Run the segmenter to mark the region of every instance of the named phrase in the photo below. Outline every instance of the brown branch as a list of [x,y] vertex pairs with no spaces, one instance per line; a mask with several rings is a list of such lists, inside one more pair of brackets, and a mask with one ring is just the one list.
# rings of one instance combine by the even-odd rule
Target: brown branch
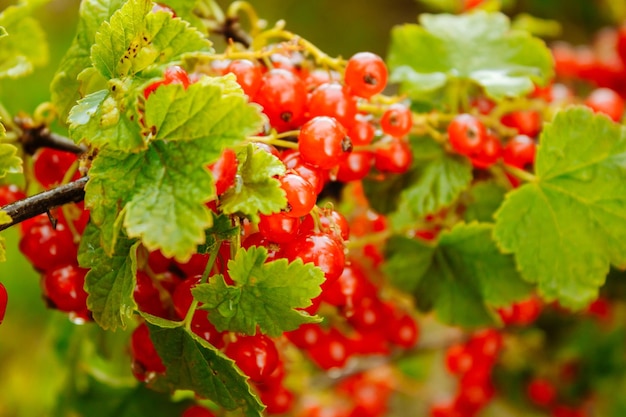
[[250,35],[242,28],[237,18],[226,18],[222,27],[218,33],[222,35],[226,38],[227,42],[233,41],[242,44],[245,48],[249,48],[252,43],[252,39]]
[[0,209],[4,211],[12,218],[12,222],[8,224],[0,225],[0,231],[4,230],[12,226],[28,219],[47,212],[56,207],[73,202],[76,203],[84,200],[84,187],[88,180],[88,177],[84,177],[67,184],[26,198],[7,205]]
[[40,148],[45,147],[77,154],[81,154],[87,151],[87,148],[81,145],[77,145],[70,139],[50,131],[46,125],[29,127],[25,122],[21,127],[22,131],[20,138],[23,148],[28,154],[32,155]]

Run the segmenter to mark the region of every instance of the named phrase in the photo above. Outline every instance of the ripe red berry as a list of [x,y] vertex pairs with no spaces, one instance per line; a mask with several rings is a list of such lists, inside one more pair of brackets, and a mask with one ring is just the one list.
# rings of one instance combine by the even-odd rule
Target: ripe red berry
[[349,348],[350,342],[340,331],[335,328],[331,328],[328,334],[324,334],[316,345],[312,346],[308,351],[310,357],[321,369],[328,370],[334,368],[340,368],[344,366],[351,354],[351,352]]
[[471,161],[474,167],[482,169],[486,169],[496,163],[500,157],[502,152],[502,147],[500,141],[497,136],[489,132],[488,131],[483,147],[471,156]]
[[606,114],[613,120],[617,122],[621,121],[625,108],[625,102],[615,91],[608,88],[599,88],[592,91],[584,102],[584,104],[593,110],[594,112]]
[[346,154],[352,150],[352,143],[344,127],[334,118],[326,116],[319,116],[311,119],[302,126],[298,138],[298,146],[301,156],[306,162],[324,169],[330,169],[339,164]]
[[329,83],[321,85],[311,92],[308,102],[308,106],[309,116],[312,118],[321,116],[325,116],[334,118],[346,128],[350,128],[354,124],[357,111],[357,106],[355,98],[351,95],[345,87],[338,83]]
[[344,76],[344,81],[354,95],[365,98],[369,98],[383,91],[387,83],[388,73],[386,65],[380,57],[370,52],[361,52],[352,56],[347,63]]
[[524,169],[526,166],[534,163],[536,151],[536,145],[534,140],[527,136],[523,135],[518,135],[509,140],[509,141],[504,147],[502,151],[502,159],[505,164]]
[[327,171],[323,169],[306,162],[301,156],[300,152],[293,151],[291,152],[285,152],[282,157],[283,162],[286,168],[298,174],[311,184],[315,191],[316,195],[321,192],[325,184],[327,177]]
[[[77,159],[77,156],[73,153],[61,151],[50,148],[42,148],[34,155],[33,159],[34,163],[33,168],[35,177],[40,184],[46,188],[56,185],[61,183],[67,171]],[[81,176],[77,171],[74,175],[73,179],[77,179]]]
[[225,346],[224,337],[224,333],[218,331],[208,318],[208,311],[204,310],[196,310],[193,315],[191,323],[191,330],[209,343],[219,349],[223,348]]
[[350,311],[365,298],[374,298],[377,293],[377,288],[367,277],[364,271],[355,262],[345,266],[340,277],[330,285],[324,284],[322,296],[324,301],[337,307],[341,307],[345,315],[351,315]]
[[190,290],[194,287],[201,281],[202,275],[199,274],[189,277],[178,284],[172,295],[172,299],[175,311],[180,319],[184,319],[193,301],[193,296]]
[[44,271],[52,269],[60,265],[64,265],[76,263],[77,248],[74,242],[73,237],[67,226],[60,222],[58,222],[55,229],[48,219],[44,216],[40,221],[32,223],[30,228],[27,229],[21,239],[19,245],[20,250],[37,270]]
[[282,414],[287,412],[293,408],[294,402],[294,394],[283,386],[282,384],[274,384],[269,387],[269,389],[261,390],[260,395],[261,400],[266,407],[265,412],[271,414]]
[[449,372],[456,375],[461,375],[466,373],[472,368],[474,360],[472,355],[464,344],[456,344],[449,347],[446,352],[445,364]]
[[164,373],[166,369],[154,346],[149,334],[149,329],[145,323],[141,323],[132,333],[130,346],[133,359],[138,362],[146,373]]
[[5,315],[8,302],[8,294],[6,289],[4,285],[0,282],[0,323],[1,325]]
[[390,137],[377,144],[374,161],[374,166],[381,172],[387,172],[401,174],[406,172],[410,167],[413,160],[413,157],[411,149],[407,141],[397,138]]
[[344,182],[357,181],[366,177],[370,171],[371,167],[374,165],[375,157],[373,153],[366,151],[360,151],[358,152],[351,152],[345,159],[340,162],[336,177],[337,181]]
[[386,329],[386,333],[390,342],[407,349],[413,347],[417,342],[419,335],[419,329],[415,320],[409,314],[404,314],[399,317],[394,318]]
[[259,228],[259,232],[270,241],[278,243],[286,243],[292,240],[297,236],[300,224],[300,218],[291,216],[289,214],[282,212],[269,215],[260,214]]
[[544,407],[550,406],[556,399],[557,394],[556,389],[553,383],[546,379],[540,378],[535,378],[529,382],[526,388],[526,391],[530,401],[539,406]]
[[250,60],[244,59],[234,60],[226,67],[226,72],[232,73],[236,76],[238,84],[242,87],[244,93],[248,95],[251,99],[254,98],[260,87],[261,86],[263,74],[260,66]]
[[448,135],[450,144],[454,150],[463,155],[472,156],[480,152],[487,140],[487,130],[480,120],[473,116],[468,114],[461,114],[454,118],[448,127]]
[[305,86],[302,80],[293,73],[284,69],[276,68],[269,71],[263,75],[262,82],[256,95],[253,100],[263,107],[263,111],[267,116],[272,127],[276,128],[279,132],[288,130],[296,127],[301,124],[305,111],[307,95]]
[[261,334],[253,336],[238,336],[237,340],[227,345],[225,352],[227,356],[234,360],[238,367],[253,381],[258,383],[263,381],[271,375],[278,365],[279,361],[279,355],[273,341],[266,336]]
[[179,66],[170,66],[165,70],[163,79],[154,82],[150,84],[144,89],[143,94],[145,99],[149,99],[147,98],[162,85],[175,84],[181,84],[185,89],[189,86],[190,82],[187,72],[183,68]]
[[305,263],[312,262],[323,271],[325,276],[327,285],[335,281],[341,274],[343,270],[345,262],[344,246],[341,240],[335,236],[323,233],[310,233],[312,234],[302,235],[297,238],[283,250],[283,256],[290,261],[300,258]]
[[26,194],[16,185],[12,184],[9,184],[0,186],[0,207],[4,206],[22,199],[26,198]]
[[234,183],[237,172],[238,162],[235,151],[229,148],[225,148],[222,152],[218,160],[209,166],[211,172],[215,183],[216,191],[217,196],[221,195],[229,189]]
[[532,137],[536,137],[541,130],[541,116],[539,112],[532,110],[528,110],[524,111],[518,111],[507,114],[501,118],[501,122],[506,126],[517,129],[518,134]]
[[88,296],[84,288],[87,270],[71,264],[49,270],[43,275],[43,282],[44,294],[54,306],[58,310],[66,312],[81,312],[87,310],[87,298]]
[[413,125],[411,109],[402,103],[393,103],[383,114],[380,121],[380,126],[384,133],[397,138],[401,138],[409,133]]
[[286,215],[292,217],[300,217],[309,213],[315,205],[317,197],[313,186],[299,175],[294,173],[287,173],[287,174],[279,178],[281,188],[286,192],[287,208],[285,212]]

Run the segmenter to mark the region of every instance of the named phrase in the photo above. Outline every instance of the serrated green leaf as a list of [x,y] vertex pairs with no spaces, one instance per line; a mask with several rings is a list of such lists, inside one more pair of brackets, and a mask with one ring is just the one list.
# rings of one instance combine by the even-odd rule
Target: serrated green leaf
[[504,188],[492,181],[482,181],[472,186],[468,193],[466,207],[464,214],[464,218],[466,222],[478,221],[479,222],[494,222],[493,215],[503,202],[506,192]]
[[144,149],[147,145],[143,138],[138,121],[139,117],[136,110],[136,106],[131,97],[115,94],[108,90],[100,90],[89,95],[80,100],[71,110],[68,119],[70,126],[70,137],[77,143],[84,142],[95,147],[100,148],[107,146],[112,149],[129,152]]
[[210,399],[228,410],[242,409],[246,417],[261,417],[263,408],[262,404],[251,391],[246,382],[246,378],[230,359],[217,349],[183,327],[163,328],[148,322],[148,326],[153,343],[167,370],[165,380],[171,391],[178,389],[186,389],[193,390],[201,397]]
[[165,11],[151,12],[153,5],[152,0],[130,0],[111,16],[110,21],[103,23],[95,37],[95,43],[91,50],[91,58],[94,66],[108,79],[119,78],[142,71],[151,65],[168,63],[180,59],[187,53],[211,52],[210,42],[196,29],[180,18],[172,18],[171,14]]
[[266,263],[267,257],[267,248],[251,246],[248,250],[242,249],[238,251],[236,257],[228,263],[229,274],[235,285],[227,285],[221,275],[213,276],[207,284],[198,285],[192,289],[193,296],[203,304],[202,308],[209,311],[209,320],[221,331],[226,330],[254,335],[258,326],[261,332],[273,336],[279,336],[287,331],[296,330],[301,324],[319,322],[320,318],[310,316],[304,312],[295,309],[311,306],[311,300],[321,293],[320,285],[324,282],[323,271],[311,264],[304,265],[300,259],[289,264],[285,258]]
[[234,225],[230,217],[222,214],[218,215],[213,212],[213,223],[211,227],[205,231],[206,235],[206,239],[204,244],[199,246],[197,252],[201,254],[209,254],[214,249],[215,245],[223,241],[228,240],[240,233],[240,229]]
[[547,301],[556,300],[571,308],[581,308],[597,297],[598,288],[603,284],[610,264],[620,267],[626,266],[626,157],[626,134],[624,126],[613,123],[606,116],[596,115],[584,108],[575,108],[558,113],[552,123],[546,126],[541,135],[535,165],[537,180],[510,193],[496,215],[495,237],[503,251],[513,253],[524,278],[530,282],[538,283],[539,292]]
[[165,256],[186,260],[196,251],[197,246],[204,243],[205,229],[211,226],[211,212],[205,205],[215,194],[213,182],[205,166],[219,155],[214,149],[215,145],[206,141],[180,142],[154,141],[147,150],[134,154],[128,154],[104,150],[100,152],[93,162],[90,172],[90,179],[86,187],[86,204],[91,210],[92,220],[106,230],[104,245],[107,253],[111,253],[117,227],[123,226],[130,237],[139,237],[148,250],[160,249]]
[[122,236],[117,239],[114,252],[110,257],[101,246],[102,236],[100,229],[90,222],[84,231],[79,249],[78,261],[81,267],[90,269],[85,278],[85,288],[88,294],[87,304],[96,322],[105,330],[114,330],[118,328],[126,328],[126,320],[131,317],[136,307],[133,294],[136,283],[136,275],[137,265],[136,252],[139,242]]
[[153,132],[153,138],[174,141],[187,141],[200,139],[213,140],[217,137],[235,142],[244,136],[259,132],[262,122],[259,109],[255,106],[248,104],[248,100],[237,83],[235,77],[231,75],[223,77],[205,77],[185,89],[181,85],[177,84],[162,86],[149,96],[145,106],[145,123],[149,130]]
[[0,15],[0,25],[3,29],[0,39],[0,78],[10,77],[15,78],[30,74],[36,66],[43,66],[48,62],[49,52],[45,34],[38,21],[30,16],[33,10],[37,6],[37,2],[22,2],[17,5],[7,7]]
[[227,214],[242,213],[255,223],[259,221],[259,213],[268,214],[280,211],[286,206],[287,200],[278,180],[272,177],[285,174],[285,166],[279,159],[267,152],[251,144],[236,154],[239,162],[238,169],[238,180],[234,187],[230,188],[221,198],[221,210]]
[[91,48],[95,40],[95,35],[102,23],[109,20],[113,13],[123,5],[126,0],[82,0],[80,4],[78,25],[75,39],[60,63],[51,85],[51,97],[60,115],[60,120],[65,120],[70,110],[81,97],[96,91],[85,86],[83,81],[78,79],[79,74],[91,65]]
[[510,23],[507,17],[500,13],[481,12],[462,15],[434,15],[424,14],[419,17],[421,25],[407,24],[393,29],[388,64],[391,70],[390,80],[402,83],[403,90],[413,96],[418,97],[424,93],[443,88],[450,81],[471,81],[481,86],[490,97],[497,99],[520,96],[532,91],[534,83],[544,84],[553,74],[553,61],[549,50],[541,40],[532,37],[527,32],[510,30]]
[[[4,177],[9,173],[22,173],[22,160],[16,155],[17,151],[16,147],[10,144],[2,143],[4,144],[0,144],[0,178]],[[2,136],[3,132],[0,132],[0,136]],[[0,130],[4,130],[3,126]]]
[[414,161],[411,169],[408,173],[381,181],[364,181],[365,190],[370,202],[375,210],[384,214],[390,214],[392,225],[396,228],[401,228],[407,224],[412,224],[426,215],[435,213],[452,203],[470,183],[472,179],[472,169],[466,158],[446,153],[442,147],[430,138],[412,138],[411,144],[414,157]]
[[420,308],[427,311],[433,309],[440,320],[448,324],[469,327],[476,327],[498,323],[493,307],[501,307],[522,299],[528,295],[530,287],[521,280],[512,257],[501,254],[492,238],[492,225],[475,223],[469,224],[460,223],[450,231],[441,233],[437,246],[431,246],[414,239],[396,236],[389,241],[386,249],[388,261],[383,268],[392,281],[402,289],[413,292]]

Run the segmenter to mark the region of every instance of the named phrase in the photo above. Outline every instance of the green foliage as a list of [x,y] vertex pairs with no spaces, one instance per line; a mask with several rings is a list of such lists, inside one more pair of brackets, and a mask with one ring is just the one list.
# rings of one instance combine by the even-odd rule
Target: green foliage
[[476,223],[468,224],[459,223],[451,231],[442,233],[436,246],[431,246],[414,239],[398,236],[392,237],[386,248],[389,257],[384,269],[394,284],[403,290],[414,294],[419,307],[424,311],[435,310],[439,319],[445,323],[467,327],[479,327],[498,323],[492,307],[501,307],[522,299],[528,295],[530,287],[521,280],[512,258],[501,254],[491,237],[492,225]]
[[261,416],[263,406],[252,392],[246,382],[246,378],[230,359],[214,347],[188,330],[173,322],[169,324],[163,320],[156,320],[147,316],[150,336],[158,353],[167,369],[167,373],[163,380],[158,380],[154,383],[160,387],[167,386],[170,390],[181,389],[190,389],[202,397],[211,399],[227,410],[242,409],[247,417]]
[[219,331],[226,330],[254,335],[258,327],[261,332],[273,336],[279,336],[284,332],[294,330],[302,324],[320,322],[319,318],[310,316],[306,313],[295,309],[311,306],[311,300],[321,293],[320,285],[324,282],[324,275],[320,269],[311,264],[304,265],[300,259],[290,263],[285,259],[267,262],[267,248],[251,246],[248,250],[239,250],[235,258],[228,263],[228,272],[235,285],[227,285],[222,275],[212,276],[208,284],[201,284],[192,289],[193,296],[203,304],[202,308],[210,311],[209,318]]
[[280,182],[274,177],[285,174],[285,167],[279,159],[254,145],[250,144],[237,153],[238,164],[238,172],[235,186],[230,188],[221,198],[221,208],[224,213],[229,214],[242,213],[256,223],[259,221],[259,213],[266,214],[277,212],[284,208],[287,202],[284,191],[280,187]]
[[539,291],[546,300],[557,300],[565,306],[576,308],[584,307],[597,297],[599,287],[603,284],[611,264],[620,267],[626,266],[626,218],[624,214],[626,190],[625,176],[626,138],[624,127],[612,122],[606,117],[582,108],[561,111],[541,134],[536,163],[537,180],[510,193],[496,215],[495,237],[503,251],[514,254],[523,276],[527,281],[538,284]]
[[510,30],[510,22],[505,15],[498,13],[476,12],[471,14],[461,15],[431,15],[425,14],[420,16],[420,25],[407,24],[394,28],[388,59],[392,81],[400,82],[403,90],[411,96],[419,99],[421,95],[438,90],[455,83],[470,82],[479,85],[491,97],[497,99],[520,96],[532,91],[534,83],[545,84],[553,74],[551,53],[541,40],[532,37],[526,32]]
[[473,185],[469,190],[466,197],[466,202],[467,206],[464,215],[464,220],[469,223],[473,221],[484,222],[494,222],[493,216],[502,203],[506,193],[505,189],[493,181],[482,181]]

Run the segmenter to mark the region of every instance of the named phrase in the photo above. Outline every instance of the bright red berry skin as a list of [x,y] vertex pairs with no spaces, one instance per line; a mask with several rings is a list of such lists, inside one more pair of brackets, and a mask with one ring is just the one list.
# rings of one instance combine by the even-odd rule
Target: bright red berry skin
[[298,174],[313,186],[316,195],[321,192],[325,184],[327,177],[327,171],[323,169],[306,162],[302,157],[300,153],[296,151],[291,152],[285,152],[282,158],[286,168]]
[[605,114],[610,117],[613,121],[618,122],[621,120],[625,109],[625,102],[616,92],[608,88],[599,88],[592,91],[587,98],[584,103],[587,106],[595,112]]
[[411,109],[402,103],[393,103],[383,114],[380,121],[381,128],[384,133],[397,138],[401,138],[409,133],[413,125]]
[[166,369],[154,346],[149,334],[149,329],[145,323],[141,323],[133,332],[131,336],[131,342],[130,344],[132,357],[138,362],[139,362],[146,372],[164,373]]
[[193,315],[191,323],[191,330],[196,334],[217,348],[220,349],[225,346],[224,338],[224,334],[218,331],[208,318],[208,311],[204,310],[196,310]]
[[387,83],[388,73],[386,65],[382,59],[378,55],[368,52],[361,52],[352,56],[347,63],[344,76],[344,81],[354,95],[365,98],[369,98],[383,91]]
[[174,305],[174,309],[179,318],[184,319],[193,301],[193,296],[190,290],[194,287],[201,281],[202,275],[195,275],[184,280],[177,286],[172,295],[172,300]]
[[488,132],[488,133],[482,148],[471,157],[471,161],[474,167],[482,169],[488,168],[497,162],[502,153],[502,146],[498,137]]
[[300,125],[304,115],[307,97],[306,88],[302,80],[293,73],[284,69],[274,68],[263,75],[261,86],[253,100],[263,107],[263,111],[268,117],[271,125],[279,131],[285,131]]
[[462,375],[469,371],[472,367],[474,361],[472,355],[468,350],[466,346],[462,344],[456,344],[449,347],[446,352],[445,364],[449,372],[456,375]]
[[236,76],[238,84],[242,87],[243,91],[251,98],[255,96],[261,86],[263,74],[260,66],[249,60],[245,59],[238,60],[233,60],[226,69],[227,73],[232,73]]
[[294,400],[294,394],[288,390],[281,384],[274,384],[269,387],[269,389],[261,390],[260,395],[260,399],[266,406],[265,412],[271,414],[282,414],[287,412],[293,408]]
[[253,336],[238,336],[237,340],[227,345],[225,352],[227,356],[234,360],[238,367],[253,381],[258,383],[262,382],[271,375],[278,365],[279,361],[279,355],[273,341],[266,336],[261,334]]
[[339,238],[328,234],[320,233],[312,233],[305,235],[301,235],[283,250],[284,257],[291,261],[300,258],[305,263],[312,262],[322,270],[325,276],[327,285],[335,281],[342,274],[345,263],[345,257],[343,244]]
[[8,302],[8,294],[6,289],[4,285],[0,282],[0,323],[1,325],[5,315]]
[[316,345],[312,346],[308,351],[308,353],[311,358],[321,369],[328,370],[334,368],[339,368],[344,367],[351,354],[349,347],[350,342],[340,331],[335,328],[331,328],[328,334],[324,334]]
[[216,191],[217,195],[221,195],[229,189],[234,183],[237,172],[238,162],[235,151],[229,148],[225,148],[222,152],[218,160],[209,166],[209,168],[212,173],[215,183]]
[[527,165],[531,165],[534,163],[536,152],[536,145],[534,140],[527,136],[523,135],[518,135],[509,140],[509,141],[504,147],[502,151],[502,159],[505,164],[524,169]]
[[[33,158],[34,162],[33,166],[35,177],[40,184],[47,188],[60,183],[68,170],[77,159],[76,155],[72,153],[57,150],[50,148],[43,148],[37,152]],[[73,179],[78,179],[80,175],[76,172]]]
[[292,331],[285,333],[286,337],[296,346],[302,349],[308,349],[316,345],[324,336],[323,331],[318,324],[303,324],[298,328]]
[[290,216],[286,213],[280,212],[269,215],[260,214],[259,228],[259,232],[270,241],[278,243],[286,243],[294,239],[297,235],[301,221],[299,217]]
[[524,111],[519,111],[510,113],[502,117],[501,122],[506,126],[517,129],[518,134],[532,137],[536,137],[541,130],[541,116],[539,112],[532,110],[528,110]]
[[379,143],[375,150],[374,166],[381,172],[385,172],[401,174],[407,172],[410,167],[413,160],[413,157],[411,149],[408,143],[404,140],[397,138],[390,138],[383,142]]
[[350,139],[347,135],[346,129],[335,118],[326,116],[319,116],[313,118],[305,123],[301,128],[298,138],[298,146],[300,154],[303,160],[315,166],[325,169],[330,169],[339,164],[346,154],[352,150],[352,143]]
[[292,217],[300,217],[310,213],[316,202],[317,196],[313,187],[310,183],[297,174],[293,173],[288,173],[279,179],[281,188],[285,191],[287,200],[287,209],[285,212],[286,215]]
[[44,218],[39,222],[33,223],[30,228],[26,230],[20,241],[19,246],[20,250],[37,270],[46,271],[55,268],[56,266],[76,263],[77,248],[74,243],[72,234],[67,227],[62,223],[57,223],[56,230],[52,225],[48,219]]
[[308,107],[309,117],[314,118],[314,117],[325,116],[334,118],[346,128],[350,128],[354,123],[357,112],[357,106],[355,98],[351,95],[345,87],[338,83],[323,84],[311,92],[308,102]]
[[394,318],[386,329],[386,333],[390,342],[406,349],[413,347],[417,342],[419,335],[419,329],[415,320],[409,314],[404,314],[399,317]]
[[480,120],[473,116],[468,114],[461,114],[454,118],[448,127],[448,133],[449,141],[454,150],[463,155],[470,157],[480,152],[487,140],[487,130]]
[[87,294],[84,289],[86,270],[72,264],[53,269],[46,272],[43,277],[44,294],[50,301],[56,309],[66,312],[80,312],[86,310]]
[[0,207],[1,207],[19,200],[26,198],[26,194],[16,185],[12,184],[7,184],[9,185],[4,185],[0,186]]
[[149,99],[147,98],[162,85],[175,84],[181,84],[185,89],[189,86],[190,82],[187,72],[183,68],[179,66],[173,66],[166,68],[164,74],[164,79],[156,81],[150,84],[144,89],[143,94],[145,99]]
[[214,416],[216,415],[206,408],[199,405],[193,405],[185,410],[181,416],[182,417],[216,417]]
[[366,177],[370,171],[371,167],[374,165],[375,157],[373,153],[365,151],[361,152],[351,152],[345,159],[340,162],[336,177],[337,181],[344,182],[357,181]]
[[353,263],[345,266],[339,278],[330,285],[324,284],[324,289],[322,295],[324,301],[330,304],[341,308],[344,312],[348,313],[355,308],[355,305],[359,304],[363,299],[376,297],[377,292],[377,288],[367,277],[361,267]]
[[160,298],[160,294],[158,289],[148,274],[142,271],[138,271],[136,275],[136,285],[133,294],[136,303],[140,311],[164,318],[167,316],[167,311]]
[[526,391],[530,401],[539,406],[544,407],[550,406],[556,399],[557,393],[554,384],[548,380],[541,378],[535,378],[529,382],[526,388]]

